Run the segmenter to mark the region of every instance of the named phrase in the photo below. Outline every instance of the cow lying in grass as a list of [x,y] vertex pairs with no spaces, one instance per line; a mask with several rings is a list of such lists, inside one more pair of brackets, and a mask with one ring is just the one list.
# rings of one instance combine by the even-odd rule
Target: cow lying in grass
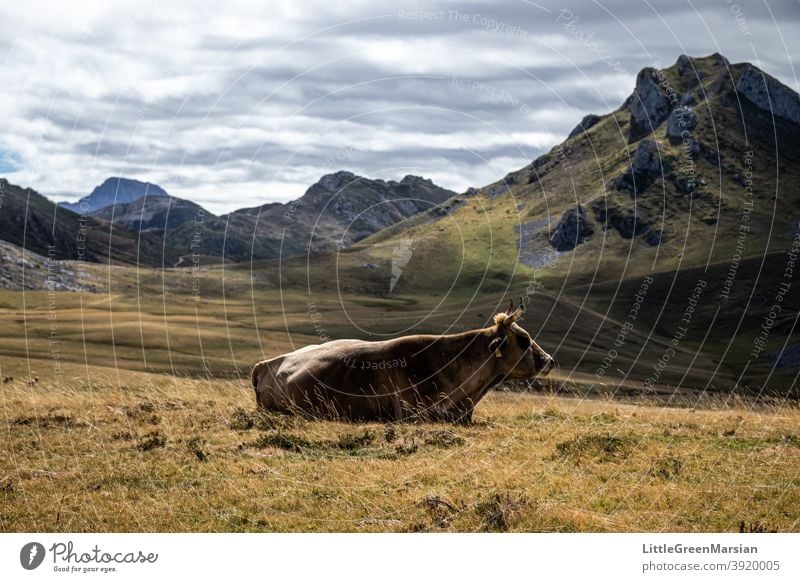
[[493,386],[506,379],[527,379],[546,374],[554,367],[553,358],[532,339],[531,335],[515,322],[525,313],[522,304],[514,310],[513,301],[507,312],[496,314],[493,326],[451,335],[411,335],[384,341],[368,341],[344,339],[310,346],[260,362],[252,370],[251,378],[259,406],[267,410],[289,413],[300,413],[310,417],[370,421],[398,421],[409,420],[470,422],[475,406]]

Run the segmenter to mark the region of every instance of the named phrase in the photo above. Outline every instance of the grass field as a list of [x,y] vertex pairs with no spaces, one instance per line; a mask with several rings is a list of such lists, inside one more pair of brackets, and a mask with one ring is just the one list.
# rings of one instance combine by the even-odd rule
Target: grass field
[[[312,264],[310,277],[329,282],[304,289],[301,270],[210,266],[199,271],[84,265],[98,293],[0,290],[0,431],[0,531],[679,531],[800,530],[800,409],[778,395],[758,401],[730,400],[725,382],[736,377],[688,337],[678,348],[654,396],[644,401],[640,382],[663,353],[673,332],[670,322],[658,321],[659,310],[681,313],[686,289],[671,303],[660,296],[668,286],[668,275],[655,275],[658,285],[615,362],[613,373],[598,387],[593,372],[606,355],[640,285],[639,278],[602,286],[591,296],[578,286],[564,291],[551,284],[536,291],[523,324],[561,364],[545,387],[558,394],[494,392],[480,403],[473,426],[355,424],[311,421],[257,414],[247,376],[254,361],[330,337],[378,338],[401,333],[450,333],[487,325],[498,306],[524,290],[525,280],[490,280],[478,294],[466,283],[445,292],[376,293],[375,271],[361,269],[361,259],[344,254],[338,278]],[[715,370],[721,386],[695,409],[687,407]],[[697,311],[697,334],[711,312],[707,304]],[[695,284],[692,273],[678,287]]]
[[346,424],[261,415],[255,412],[252,390],[244,381],[195,379],[65,363],[65,381],[60,384],[16,378],[2,385],[3,434],[0,447],[0,531],[685,531],[800,531],[800,411],[794,408],[679,409],[523,393],[494,392],[479,405],[474,426]]

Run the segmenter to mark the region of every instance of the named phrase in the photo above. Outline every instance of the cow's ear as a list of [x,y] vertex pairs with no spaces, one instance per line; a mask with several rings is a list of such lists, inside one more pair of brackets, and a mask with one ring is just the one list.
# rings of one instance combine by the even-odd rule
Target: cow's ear
[[509,317],[510,322],[515,322],[523,318],[525,312],[525,308],[523,304],[520,304],[513,313]]
[[489,351],[494,352],[495,357],[499,358],[502,357],[501,349],[504,345],[506,341],[506,337],[497,337],[490,342],[489,347]]

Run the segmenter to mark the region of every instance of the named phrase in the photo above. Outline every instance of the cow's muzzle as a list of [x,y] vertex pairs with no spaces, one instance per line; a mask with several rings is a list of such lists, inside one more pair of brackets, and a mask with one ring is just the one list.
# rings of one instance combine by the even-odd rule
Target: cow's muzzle
[[540,375],[545,376],[556,366],[555,360],[551,356],[547,355],[545,363],[540,372]]

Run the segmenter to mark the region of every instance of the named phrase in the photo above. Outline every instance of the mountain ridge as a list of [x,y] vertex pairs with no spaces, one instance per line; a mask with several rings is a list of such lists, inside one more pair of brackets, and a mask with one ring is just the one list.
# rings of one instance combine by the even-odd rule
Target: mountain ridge
[[[89,195],[73,205],[82,215],[136,232],[139,239],[166,250],[165,256],[175,257],[175,265],[188,265],[187,255],[208,264],[222,260],[237,262],[297,255],[309,251],[346,247],[388,226],[441,203],[456,194],[423,177],[408,175],[398,181],[366,178],[344,170],[323,175],[301,197],[286,203],[271,202],[217,216],[192,201],[175,197],[153,183],[116,177],[107,179]],[[68,209],[70,205],[60,204],[60,208]]]

